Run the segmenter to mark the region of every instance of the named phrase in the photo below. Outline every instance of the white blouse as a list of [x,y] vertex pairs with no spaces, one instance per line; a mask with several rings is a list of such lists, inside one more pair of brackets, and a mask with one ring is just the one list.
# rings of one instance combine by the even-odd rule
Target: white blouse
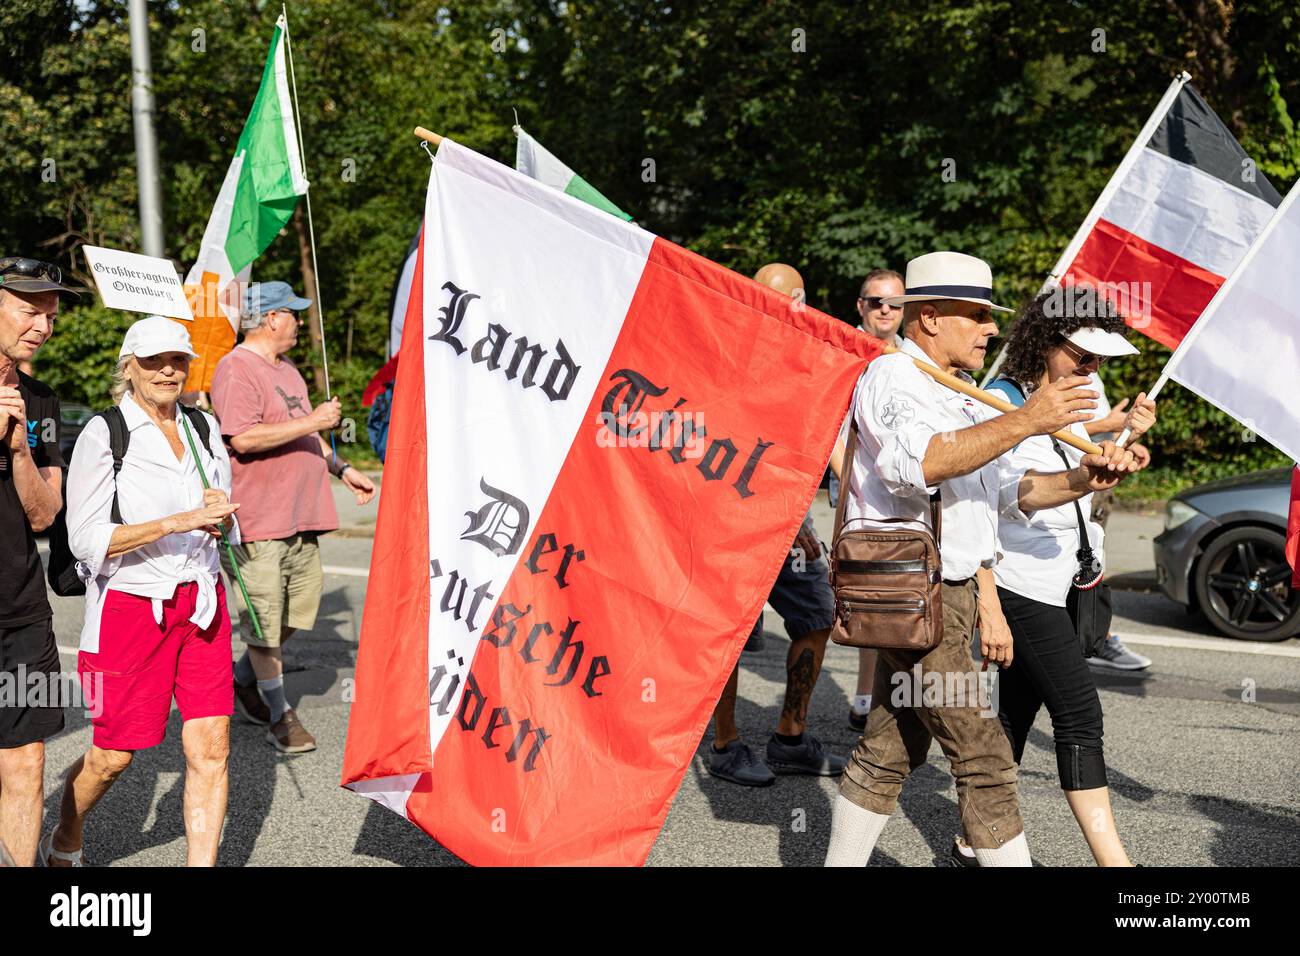
[[[140,524],[203,506],[203,488],[189,444],[179,408],[174,413],[185,454],[178,460],[163,433],[128,393],[119,404],[131,439],[115,484],[107,423],[96,416],[79,435],[70,464],[66,493],[69,546],[78,563],[78,574],[87,582],[86,609],[79,650],[98,654],[100,623],[106,592],[111,589],[151,599],[156,622],[162,622],[162,602],[172,597],[180,583],[195,582],[198,586],[195,614],[189,619],[201,628],[209,627],[217,611],[215,586],[220,574],[219,540],[203,531],[174,533],[119,557],[108,559],[107,551],[115,527],[110,514],[115,487],[123,524]],[[231,466],[215,420],[207,414],[211,454],[195,432],[194,443],[211,487],[231,493]],[[231,543],[240,543],[237,523],[229,533]]]
[[[1003,559],[993,568],[996,584],[1024,597],[1054,606],[1064,607],[1078,566],[1077,554],[1080,544],[1078,513],[1073,502],[1025,514],[1012,494],[1003,499],[998,533]],[[1066,466],[1047,435],[1035,435],[1019,444],[1000,459],[1009,483],[1030,470],[1047,473],[1063,471]],[[1092,495],[1088,494],[1078,500],[1090,544],[1099,560],[1104,561],[1104,529],[1091,519]],[[1072,446],[1060,443],[1072,469],[1078,466],[1084,453]],[[1080,438],[1089,439],[1083,424],[1076,423],[1068,429]]]

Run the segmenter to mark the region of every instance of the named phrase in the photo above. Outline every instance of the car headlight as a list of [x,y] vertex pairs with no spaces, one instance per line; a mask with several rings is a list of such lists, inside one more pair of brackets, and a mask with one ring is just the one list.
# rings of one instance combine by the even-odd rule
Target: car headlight
[[1195,508],[1179,500],[1171,500],[1167,505],[1164,526],[1166,531],[1171,531],[1200,514]]

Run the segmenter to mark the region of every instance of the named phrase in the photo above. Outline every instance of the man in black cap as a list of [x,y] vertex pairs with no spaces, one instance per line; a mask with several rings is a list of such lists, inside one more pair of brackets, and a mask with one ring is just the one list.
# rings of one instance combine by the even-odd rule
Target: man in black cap
[[21,867],[34,864],[43,807],[44,740],[63,729],[59,659],[52,629],[52,610],[48,601],[34,533],[50,527],[61,508],[62,461],[58,444],[59,402],[51,389],[19,370],[20,363],[29,362],[52,333],[61,294],[77,295],[64,285],[57,265],[22,257],[0,257],[0,542],[0,678],[0,840]]

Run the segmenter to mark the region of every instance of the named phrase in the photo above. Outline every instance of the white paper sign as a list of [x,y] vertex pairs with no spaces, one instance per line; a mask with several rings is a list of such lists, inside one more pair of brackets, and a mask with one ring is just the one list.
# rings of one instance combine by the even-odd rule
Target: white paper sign
[[165,259],[84,244],[82,248],[104,305],[110,308],[193,321],[193,314],[184,292],[182,283],[171,262]]

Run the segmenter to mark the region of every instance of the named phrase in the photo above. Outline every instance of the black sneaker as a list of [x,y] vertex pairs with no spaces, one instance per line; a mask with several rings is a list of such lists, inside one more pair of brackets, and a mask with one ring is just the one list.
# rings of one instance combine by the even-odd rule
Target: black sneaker
[[769,786],[775,782],[775,775],[767,766],[757,760],[748,746],[737,740],[730,743],[720,752],[709,744],[706,766],[710,775],[739,785],[757,787]]
[[978,868],[980,865],[972,850],[968,855],[962,849],[970,850],[963,839],[959,836],[954,838],[953,846],[950,851],[950,866],[968,868],[973,867]]
[[764,643],[764,637],[762,631],[751,632],[743,648],[743,652],[754,653],[762,650]]
[[848,724],[851,729],[859,734],[864,734],[867,720],[867,714],[858,714],[851,706],[848,717]]
[[847,762],[845,758],[827,754],[820,741],[805,731],[802,744],[797,746],[790,746],[782,743],[774,736],[768,740],[766,751],[766,760],[769,767],[776,773],[794,774],[805,774],[823,776],[838,776],[842,773]]

